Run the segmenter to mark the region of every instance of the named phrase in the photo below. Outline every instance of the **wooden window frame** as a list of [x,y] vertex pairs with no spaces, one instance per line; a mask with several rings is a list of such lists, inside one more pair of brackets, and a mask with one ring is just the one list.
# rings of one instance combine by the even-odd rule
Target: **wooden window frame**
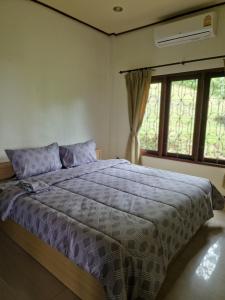
[[[142,149],[140,153],[144,156],[149,156],[173,160],[219,167],[225,168],[225,160],[220,160],[208,158],[204,158],[204,153],[205,139],[207,120],[210,86],[210,79],[216,77],[225,76],[223,67],[218,69],[211,69],[181,73],[163,75],[152,77],[152,83],[162,83],[160,106],[159,138],[158,139],[158,151]],[[196,101],[195,114],[193,138],[192,154],[188,155],[171,153],[167,152],[168,135],[169,125],[170,98],[171,86],[171,82],[187,79],[198,79],[197,96]]]

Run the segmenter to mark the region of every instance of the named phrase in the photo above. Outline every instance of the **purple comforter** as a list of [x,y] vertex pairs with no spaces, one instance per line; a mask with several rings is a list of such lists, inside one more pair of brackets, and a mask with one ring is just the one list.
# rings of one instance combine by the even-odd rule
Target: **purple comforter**
[[65,169],[33,177],[32,182],[39,186],[39,182],[43,182],[45,188],[37,193],[31,190],[21,190],[16,181],[0,185],[3,191],[0,195],[0,218],[10,218],[61,252],[79,266],[100,280],[106,291],[107,299],[114,300],[154,300],[165,277],[168,264],[177,253],[190,239],[204,222],[213,216],[213,209],[221,209],[224,204],[223,198],[208,180],[201,178],[160,170],[133,165],[124,160],[109,160],[95,162],[70,169]]

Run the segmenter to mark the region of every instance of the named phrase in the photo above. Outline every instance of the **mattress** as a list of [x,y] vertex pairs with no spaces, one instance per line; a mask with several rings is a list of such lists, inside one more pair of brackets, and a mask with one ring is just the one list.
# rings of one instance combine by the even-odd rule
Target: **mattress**
[[[223,209],[224,202],[223,198],[209,180],[197,177],[134,165],[125,160],[113,160],[99,161],[68,169],[63,169],[53,172],[32,177],[34,181],[43,183],[50,188],[37,193],[17,192],[17,181],[13,181],[1,186],[3,190],[12,187],[8,196],[4,201],[8,208],[5,217],[14,221],[62,253],[76,264],[99,280],[103,284],[108,300],[154,300],[165,278],[168,265],[175,256],[205,222],[213,216],[213,209]],[[2,200],[0,192],[0,205]],[[2,212],[0,207],[0,217]]]

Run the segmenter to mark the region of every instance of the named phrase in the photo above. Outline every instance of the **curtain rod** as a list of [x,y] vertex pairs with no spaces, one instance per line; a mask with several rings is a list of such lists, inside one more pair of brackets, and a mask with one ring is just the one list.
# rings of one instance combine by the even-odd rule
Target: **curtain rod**
[[183,65],[189,63],[197,62],[201,61],[212,60],[216,59],[225,58],[225,53],[224,55],[208,57],[204,58],[189,60],[177,62],[165,64],[152,66],[146,67],[138,68],[127,70],[123,70],[119,72],[120,74],[127,73],[133,71],[143,70],[148,69],[160,68],[165,67],[177,65]]

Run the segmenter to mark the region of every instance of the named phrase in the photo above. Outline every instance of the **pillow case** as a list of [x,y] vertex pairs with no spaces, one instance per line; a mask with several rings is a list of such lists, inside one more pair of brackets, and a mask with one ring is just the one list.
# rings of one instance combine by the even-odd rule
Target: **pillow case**
[[94,140],[90,140],[88,141],[83,143],[79,143],[71,145],[64,146],[60,146],[60,156],[62,163],[65,168],[69,168],[73,167],[92,162],[96,161],[96,144]]
[[5,150],[6,153],[9,159],[12,163],[14,171],[18,179],[23,179],[28,177],[57,170],[63,168],[60,160],[59,151],[59,147],[57,143],[53,143],[53,144],[43,147],[36,148],[18,149],[13,150],[9,149]]

